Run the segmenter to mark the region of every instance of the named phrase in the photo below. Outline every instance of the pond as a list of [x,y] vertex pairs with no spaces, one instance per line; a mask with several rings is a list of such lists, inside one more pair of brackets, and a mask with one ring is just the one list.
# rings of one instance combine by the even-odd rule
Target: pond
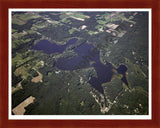
[[126,75],[127,67],[123,64],[122,63],[119,67],[118,69],[117,67],[117,71],[118,73],[123,75],[122,79],[121,79],[128,87],[128,81],[127,83]]

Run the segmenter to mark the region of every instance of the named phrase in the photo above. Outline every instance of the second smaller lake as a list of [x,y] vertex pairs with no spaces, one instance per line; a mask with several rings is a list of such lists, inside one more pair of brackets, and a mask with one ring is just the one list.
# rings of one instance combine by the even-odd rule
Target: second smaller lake
[[45,53],[47,54],[56,53],[56,52],[61,53],[65,50],[68,45],[73,45],[71,44],[77,43],[75,42],[79,39],[75,38],[70,39],[65,45],[58,45],[55,43],[51,43],[47,40],[41,40],[38,42],[36,42],[38,43],[31,48],[32,49],[37,50],[41,50]]

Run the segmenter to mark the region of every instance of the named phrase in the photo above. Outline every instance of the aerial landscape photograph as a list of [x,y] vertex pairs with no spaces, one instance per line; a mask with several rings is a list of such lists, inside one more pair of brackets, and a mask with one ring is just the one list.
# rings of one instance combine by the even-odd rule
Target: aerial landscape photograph
[[11,11],[11,66],[11,83],[10,87],[11,105],[10,111],[12,116],[19,115],[149,115],[149,46],[149,11],[122,11],[118,10],[112,11],[100,11],[96,10],[92,11],[79,10],[75,10],[39,11],[28,11],[26,8],[26,11]]

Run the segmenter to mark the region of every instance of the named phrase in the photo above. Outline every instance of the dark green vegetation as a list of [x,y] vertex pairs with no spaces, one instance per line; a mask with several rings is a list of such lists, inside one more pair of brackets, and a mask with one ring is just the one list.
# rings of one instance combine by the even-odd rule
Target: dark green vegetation
[[[148,12],[21,12],[23,13],[13,12],[12,17],[12,86],[16,88],[20,82],[22,87],[12,94],[12,108],[14,108],[30,96],[34,96],[36,100],[25,108],[26,112],[23,114],[32,115],[92,115],[100,114],[113,115],[111,114],[120,115],[132,115],[136,114],[141,115],[148,115]],[[106,64],[107,61],[114,67],[112,79],[111,81],[103,84],[104,95],[93,88],[88,82],[91,78],[97,76],[95,69],[92,67],[70,71],[60,70],[55,66],[59,58],[70,58],[78,56],[74,51],[75,48],[84,43],[89,43],[96,47],[100,52],[100,59],[102,64]],[[45,39],[58,45],[63,45],[72,38],[76,38],[79,40],[74,44],[68,46],[62,54],[58,53],[46,54],[42,51],[38,51],[31,49],[38,41]],[[125,75],[128,83],[128,86],[121,80],[123,76],[116,71],[120,64],[124,64],[127,68],[127,71]],[[94,64],[94,61],[89,61],[90,65]],[[40,72],[42,78],[38,77]]]

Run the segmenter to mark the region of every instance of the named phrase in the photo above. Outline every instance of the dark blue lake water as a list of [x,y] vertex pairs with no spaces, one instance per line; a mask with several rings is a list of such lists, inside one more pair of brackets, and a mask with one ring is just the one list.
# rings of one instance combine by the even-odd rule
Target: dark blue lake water
[[123,75],[122,79],[121,79],[128,87],[128,81],[127,83],[126,75],[127,67],[125,65],[121,64],[117,69],[117,71],[118,73]]
[[43,52],[49,54],[59,52],[57,53],[62,53],[66,48],[68,45],[73,45],[71,44],[77,43],[75,42],[79,39],[75,38],[70,39],[65,45],[58,45],[55,43],[51,43],[47,40],[41,40],[38,42],[37,43],[37,44],[32,47],[32,49],[37,50],[43,50]]
[[[74,47],[74,52],[77,53],[77,56],[72,58],[59,58],[56,63],[56,67],[62,70],[73,70],[85,68],[90,67],[94,67],[97,73],[97,77],[93,77],[87,82],[91,84],[92,88],[93,87],[97,90],[103,94],[104,92],[103,88],[102,87],[102,83],[109,82],[111,79],[113,74],[112,70],[113,68],[111,64],[106,62],[106,65],[102,64],[100,61],[99,51],[94,47],[90,44],[84,43],[83,44],[75,48]],[[42,40],[38,42],[37,43],[36,45],[32,47],[32,49],[37,50],[43,50],[43,52],[49,54],[59,52],[57,53],[62,53],[68,46],[76,43],[78,39],[74,38],[72,39],[71,39],[64,45],[58,45],[54,43],[50,43],[50,42],[46,40]],[[119,72],[120,74],[125,69],[123,66],[116,70]],[[90,63],[88,63],[92,61],[96,62],[91,65],[90,64]]]

